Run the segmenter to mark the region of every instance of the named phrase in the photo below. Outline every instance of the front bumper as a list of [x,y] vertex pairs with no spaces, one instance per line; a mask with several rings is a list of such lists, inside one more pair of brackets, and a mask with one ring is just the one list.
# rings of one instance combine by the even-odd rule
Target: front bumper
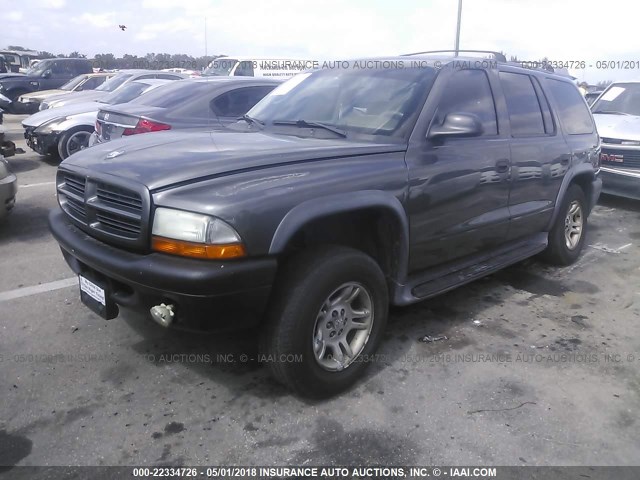
[[601,167],[601,171],[600,175],[603,181],[603,193],[630,198],[640,200],[640,170],[621,169],[606,167]]
[[88,275],[107,284],[111,293],[110,297],[119,306],[148,313],[150,308],[161,303],[174,304],[176,315],[173,327],[201,331],[231,330],[255,326],[261,320],[266,308],[277,267],[277,260],[271,257],[223,262],[192,259],[156,253],[143,254],[126,251],[104,243],[88,235],[71,223],[61,209],[57,208],[49,214],[49,228],[60,245],[66,261],[75,273]]
[[54,132],[46,134],[36,132],[34,127],[25,127],[24,137],[28,146],[41,155],[46,155],[50,153],[56,153],[59,139],[61,135],[61,132]]
[[12,173],[3,179],[0,179],[0,220],[4,219],[13,208],[15,204],[15,200],[17,192],[17,177]]

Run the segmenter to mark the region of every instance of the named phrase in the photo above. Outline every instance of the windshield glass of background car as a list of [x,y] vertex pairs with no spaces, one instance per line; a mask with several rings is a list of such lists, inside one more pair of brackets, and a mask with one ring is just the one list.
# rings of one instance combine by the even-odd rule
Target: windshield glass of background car
[[221,58],[213,61],[210,66],[205,69],[203,73],[205,75],[225,76],[229,76],[231,71],[235,65],[239,61],[235,59],[225,58]]
[[101,91],[112,92],[122,85],[122,84],[133,75],[130,74],[119,74],[106,81],[101,85],[94,90]]
[[46,70],[51,68],[53,63],[54,62],[45,60],[39,62],[33,67],[27,70],[26,74],[30,76],[41,76]]
[[593,113],[603,112],[617,112],[640,116],[640,84],[632,83],[619,84],[611,85],[593,105],[592,108]]
[[79,75],[71,80],[60,87],[60,89],[70,91],[72,90],[82,82],[85,80],[86,76],[84,75]]
[[148,84],[139,82],[132,82],[117,91],[112,93],[104,98],[103,102],[107,104],[114,105],[128,102],[135,98],[139,96],[146,90],[151,87]]
[[349,132],[378,135],[398,136],[400,128],[416,111],[422,104],[421,100],[427,93],[437,73],[433,68],[424,69],[352,69],[340,71],[326,70],[300,74],[281,85],[249,111],[248,115],[266,123],[277,121],[294,121],[301,120],[324,123]]

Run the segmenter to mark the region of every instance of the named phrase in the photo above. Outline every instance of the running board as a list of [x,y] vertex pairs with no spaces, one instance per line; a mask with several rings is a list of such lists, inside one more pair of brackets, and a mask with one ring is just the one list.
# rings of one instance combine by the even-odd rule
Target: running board
[[407,284],[403,285],[396,285],[394,300],[394,305],[408,305],[443,293],[475,280],[493,273],[503,268],[523,260],[543,251],[548,243],[548,233],[540,233],[498,248],[489,252],[465,258],[454,263],[421,272],[409,277]]

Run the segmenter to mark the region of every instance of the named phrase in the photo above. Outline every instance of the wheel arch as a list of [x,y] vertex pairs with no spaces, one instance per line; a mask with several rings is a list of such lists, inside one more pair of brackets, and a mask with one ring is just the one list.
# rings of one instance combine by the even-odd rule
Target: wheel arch
[[579,185],[582,189],[589,204],[587,209],[589,213],[597,200],[597,196],[594,200],[594,195],[596,175],[591,164],[581,164],[565,176],[557,196],[555,205],[552,217],[548,225],[548,231],[552,228],[556,220],[562,205],[562,200],[566,194],[569,187],[573,184]]
[[[271,242],[269,253],[277,255],[287,254],[302,244],[334,243],[357,248],[372,256],[388,278],[396,281],[406,279],[409,250],[409,229],[408,220],[403,206],[399,200],[391,194],[380,191],[361,191],[361,192],[332,195],[303,202],[289,211],[278,225]],[[322,230],[338,226],[330,232]]]

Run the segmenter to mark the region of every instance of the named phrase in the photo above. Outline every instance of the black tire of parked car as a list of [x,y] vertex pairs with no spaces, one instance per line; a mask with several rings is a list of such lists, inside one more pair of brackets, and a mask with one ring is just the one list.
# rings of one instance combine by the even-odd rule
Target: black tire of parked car
[[[588,212],[585,194],[581,187],[576,184],[571,184],[567,190],[563,198],[561,206],[554,224],[549,234],[549,242],[547,248],[542,254],[542,258],[549,263],[556,265],[569,265],[575,262],[580,256],[584,243],[586,235],[588,217],[586,212]],[[582,226],[581,235],[578,242],[574,248],[569,248],[566,243],[565,232],[565,222],[571,205],[577,202],[582,212]]]
[[84,132],[88,133],[87,138],[87,144],[90,135],[94,131],[93,127],[85,126],[77,126],[66,131],[61,137],[58,142],[58,153],[60,158],[64,160],[70,156],[73,152],[69,153],[70,144],[70,140],[79,133]]
[[[312,398],[325,398],[347,389],[361,376],[379,345],[387,321],[388,311],[388,290],[384,275],[377,263],[369,256],[357,250],[339,246],[322,246],[295,255],[284,265],[275,286],[270,307],[260,341],[260,351],[272,374],[279,382],[301,395]],[[325,301],[338,287],[349,282],[356,282],[364,286],[370,296],[373,312],[371,329],[367,340],[359,355],[341,371],[328,371],[320,366],[313,351],[314,330],[319,313]]]

